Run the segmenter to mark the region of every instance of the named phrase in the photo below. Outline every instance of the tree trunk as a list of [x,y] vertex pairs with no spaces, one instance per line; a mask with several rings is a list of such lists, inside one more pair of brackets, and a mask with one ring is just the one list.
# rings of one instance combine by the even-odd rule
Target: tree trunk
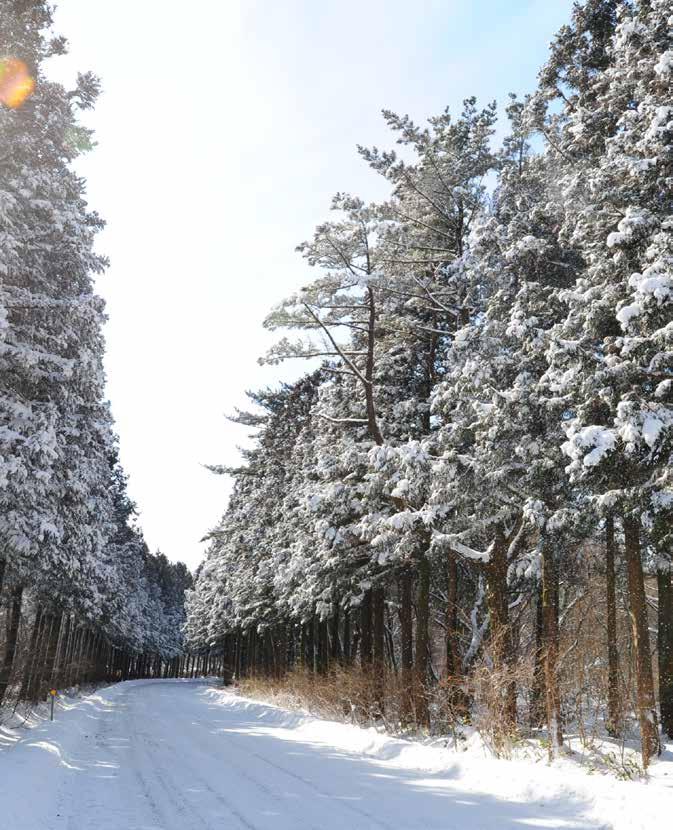
[[416,716],[418,724],[426,727],[430,727],[426,684],[428,679],[429,633],[429,604],[430,570],[429,562],[423,552],[418,561],[418,577],[416,601],[416,629],[414,675],[414,696],[416,707]]
[[606,600],[608,671],[608,706],[607,731],[612,737],[616,737],[620,734],[622,717],[621,706],[619,655],[617,643],[616,588],[614,522],[613,517],[607,517],[606,522]]
[[546,696],[545,677],[544,642],[545,638],[544,631],[543,598],[541,581],[537,580],[535,584],[535,648],[533,678],[530,709],[530,728],[539,729],[545,724],[545,704]]
[[314,624],[314,620],[312,617],[306,624],[306,665],[312,674],[315,670],[315,647]]
[[388,658],[388,664],[391,672],[396,676],[398,672],[395,650],[395,645],[392,631],[392,627],[390,617],[390,612],[388,609],[387,616],[387,620],[385,624],[385,634],[386,650]]
[[544,652],[546,716],[549,734],[549,752],[551,759],[557,756],[563,743],[559,686],[558,685],[558,655],[559,641],[558,618],[558,574],[555,556],[549,540],[545,538],[542,543],[542,610],[544,637]]
[[629,613],[631,623],[633,644],[636,660],[637,705],[641,734],[642,755],[643,765],[647,767],[651,758],[660,752],[649,635],[646,600],[640,545],[640,527],[638,519],[624,517],[625,553],[628,577]]
[[[96,637],[93,631],[88,629],[86,649],[86,659],[85,663],[86,667],[85,681],[89,683],[93,682],[95,675],[95,655]],[[129,665],[129,654],[125,651],[124,670],[123,680],[128,679]]]
[[350,666],[352,662],[352,642],[351,627],[350,608],[346,607],[343,611],[343,639],[342,644],[343,664],[346,666]]
[[253,625],[249,632],[248,652],[247,663],[248,667],[247,676],[255,677],[257,675],[258,639],[256,625]]
[[400,700],[402,726],[408,726],[411,720],[413,699],[412,698],[413,670],[413,631],[412,608],[412,577],[410,572],[406,570],[400,574],[398,585],[399,599],[400,639],[401,653],[401,702]]
[[282,622],[278,636],[277,651],[277,656],[275,669],[277,678],[279,679],[285,676],[290,658],[290,651],[291,647],[290,640],[290,625],[286,622]]
[[316,617],[317,648],[316,649],[316,673],[324,675],[328,672],[329,650],[329,643],[328,620],[322,621]]
[[657,571],[658,593],[658,641],[659,687],[661,722],[663,731],[669,738],[673,739],[673,587],[670,569]]
[[54,675],[54,688],[64,688],[66,679],[65,670],[67,663],[67,657],[69,649],[71,620],[70,614],[64,615],[62,626],[62,634],[56,659]]
[[[247,675],[247,641],[246,632],[239,628],[238,637],[238,657],[237,680],[238,682]],[[198,667],[197,669],[197,677],[198,675]]]
[[37,658],[37,651],[39,646],[40,630],[43,623],[43,614],[41,606],[37,606],[31,636],[29,648],[24,668],[20,693],[20,699],[24,700],[28,698],[29,693]]
[[[75,685],[77,678],[79,655],[81,643],[82,630],[81,626],[74,626],[73,641],[71,646],[67,669],[66,670],[66,677],[65,686],[68,687]],[[110,668],[110,680],[113,680],[114,661]]]
[[385,671],[385,659],[384,655],[385,641],[385,595],[383,586],[378,586],[372,590],[373,643],[373,659],[374,701],[378,710],[377,715],[382,715],[384,711]]
[[30,675],[26,698],[32,701],[37,701],[39,696],[41,677],[46,653],[48,645],[50,632],[53,621],[49,615],[42,611],[38,633],[34,658],[32,662]]
[[341,646],[339,637],[340,617],[338,603],[335,603],[333,616],[330,621],[330,657],[333,662],[337,663],[341,661]]
[[448,679],[459,679],[461,663],[458,645],[458,615],[457,611],[458,575],[458,566],[455,556],[449,555],[447,562],[447,579],[446,588],[447,592],[446,615],[446,675]]
[[513,731],[516,726],[517,713],[516,696],[516,685],[513,679],[509,677],[513,663],[513,653],[511,633],[509,625],[507,573],[508,568],[506,539],[502,527],[497,526],[490,559],[485,568],[487,591],[487,604],[489,612],[491,648],[496,671],[500,673],[505,686],[504,691],[505,698],[502,712],[494,713],[495,717],[504,718],[503,726],[508,731]]
[[4,659],[0,673],[0,705],[2,704],[10,681],[15,658],[21,614],[21,610],[23,593],[23,586],[16,586],[12,592],[11,607],[8,613],[9,616],[7,628],[7,636]]
[[[75,680],[76,684],[80,685],[85,681],[86,675],[86,649],[88,641],[88,629],[83,625],[80,630],[79,640],[75,668]],[[118,650],[117,657],[117,662],[115,672],[115,678],[117,677],[116,673],[120,666],[120,653]]]
[[302,623],[300,626],[299,647],[299,664],[302,670],[306,670],[307,666],[307,637],[306,624]]
[[[71,615],[70,624],[70,630],[67,647],[65,654],[64,663],[62,671],[63,677],[63,687],[67,688],[72,685],[71,680],[73,657],[75,653],[77,642],[78,629],[75,617]],[[108,673],[105,680],[109,679],[109,675],[111,668],[108,660]]]
[[371,590],[367,590],[364,594],[360,607],[360,658],[362,670],[370,671],[373,658],[372,627],[372,594]]

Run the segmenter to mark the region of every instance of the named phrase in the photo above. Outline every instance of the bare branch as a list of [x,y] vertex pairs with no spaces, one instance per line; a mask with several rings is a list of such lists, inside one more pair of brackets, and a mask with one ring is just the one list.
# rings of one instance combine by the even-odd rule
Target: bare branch
[[304,306],[322,329],[339,356],[349,367],[362,383],[366,386],[371,384],[371,381],[368,381],[348,355],[337,343],[327,327],[320,318],[306,302]]

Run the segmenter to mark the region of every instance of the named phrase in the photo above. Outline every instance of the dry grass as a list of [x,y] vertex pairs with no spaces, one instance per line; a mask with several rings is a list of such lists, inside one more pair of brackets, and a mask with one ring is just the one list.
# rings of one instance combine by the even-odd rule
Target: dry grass
[[[451,737],[457,742],[464,726],[469,725],[475,728],[496,755],[507,754],[516,737],[504,729],[502,712],[504,705],[503,683],[514,676],[510,670],[506,679],[484,665],[473,672],[465,683],[458,684],[446,681],[429,685],[424,689],[409,687],[403,684],[399,675],[391,672],[386,673],[382,685],[380,676],[373,673],[366,674],[359,668],[335,668],[325,675],[317,675],[300,669],[290,672],[283,678],[250,677],[242,680],[238,686],[243,695],[263,699],[283,707],[307,712],[313,715],[363,726],[378,725],[391,734],[430,734]],[[423,695],[427,697],[427,707],[430,713],[430,729],[422,723]],[[521,680],[521,668],[516,670],[516,679]]]
[[402,684],[397,674],[386,673],[382,684],[380,674],[365,673],[359,668],[335,667],[325,675],[316,675],[301,669],[294,670],[281,679],[258,677],[244,678],[239,685],[242,694],[267,700],[283,707],[302,710],[314,715],[364,726],[379,725],[392,734],[418,731],[416,725],[414,696]]

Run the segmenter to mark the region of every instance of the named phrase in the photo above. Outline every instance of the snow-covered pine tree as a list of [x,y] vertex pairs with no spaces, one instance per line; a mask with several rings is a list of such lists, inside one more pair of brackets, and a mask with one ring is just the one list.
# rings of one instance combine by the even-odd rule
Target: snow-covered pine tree
[[[598,508],[622,517],[634,645],[637,655],[638,707],[645,765],[659,748],[641,550],[644,534],[668,516],[673,499],[670,477],[672,418],[669,401],[673,296],[670,213],[671,147],[670,99],[673,74],[670,64],[673,30],[669,3],[588,3],[575,16],[575,46],[551,53],[550,66],[542,77],[541,97],[564,99],[561,113],[548,118],[556,137],[550,151],[562,156],[566,167],[561,183],[566,207],[562,233],[578,251],[585,264],[576,285],[565,294],[569,315],[555,335],[549,351],[552,378],[558,390],[567,396],[570,418],[564,448],[571,461],[568,468],[573,480],[585,484]],[[557,79],[561,73],[563,67],[566,92],[560,90]],[[589,24],[602,20],[598,39]],[[592,33],[592,50],[585,49]]]
[[[371,484],[382,505],[363,526],[390,563],[397,561],[403,586],[410,575],[417,574],[415,655],[414,671],[418,713],[424,711],[424,690],[428,674],[429,633],[430,533],[435,511],[424,503],[422,492],[430,482],[427,449],[422,442],[432,431],[430,412],[431,393],[443,370],[447,350],[451,348],[453,333],[475,306],[474,286],[469,284],[462,264],[466,241],[486,197],[484,178],[496,163],[489,145],[495,119],[495,105],[478,110],[475,99],[466,99],[460,117],[454,118],[448,110],[429,120],[429,128],[420,128],[409,119],[387,111],[383,113],[403,149],[404,159],[394,153],[360,147],[361,156],[393,185],[392,198],[379,208],[378,256],[382,264],[381,345],[380,374],[386,377],[379,396],[395,429],[388,429],[387,446],[371,450]],[[457,574],[454,559],[447,564],[448,595],[456,591]],[[447,655],[455,668],[457,664],[451,638],[447,636]],[[406,628],[412,619],[410,609],[403,607],[400,617]],[[403,606],[411,599],[407,588],[399,593]],[[402,639],[408,642],[412,633],[405,631]]]
[[[181,584],[185,576],[163,562],[157,571],[148,570],[144,542],[120,538],[128,516],[119,515],[123,486],[114,470],[115,448],[112,421],[104,396],[103,349],[103,303],[94,293],[93,277],[105,267],[105,259],[94,252],[94,238],[103,223],[85,204],[85,183],[72,169],[72,161],[91,146],[90,133],[78,123],[78,112],[94,105],[99,83],[91,74],[80,75],[73,90],[48,80],[43,69],[46,59],[65,51],[64,39],[51,35],[51,6],[42,0],[9,0],[0,7],[0,54],[3,60],[21,61],[35,81],[34,93],[19,107],[1,105],[0,266],[0,585],[9,580],[11,599],[4,658],[0,670],[0,700],[13,680],[24,696],[36,697],[54,682],[115,675],[113,652],[140,649],[150,640],[165,652],[179,650],[181,618],[173,588],[160,594],[167,572]],[[148,618],[140,618],[144,597],[138,600],[134,622],[124,621],[123,598],[134,594],[134,576],[145,569],[146,596],[157,588],[159,599],[156,637],[148,635]],[[20,683],[15,660],[19,630],[30,630]]]

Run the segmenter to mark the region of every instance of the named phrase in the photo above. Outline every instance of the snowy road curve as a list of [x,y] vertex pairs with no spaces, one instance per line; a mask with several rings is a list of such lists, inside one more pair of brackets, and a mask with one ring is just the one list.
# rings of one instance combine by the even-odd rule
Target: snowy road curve
[[136,681],[104,690],[33,730],[15,746],[0,754],[0,812],[7,830],[338,830],[458,830],[469,828],[508,830],[530,828],[593,828],[604,826],[584,818],[586,806],[572,799],[549,799],[544,805],[464,789],[446,768],[440,774],[387,764],[386,760],[309,739],[276,718],[278,710],[217,692],[202,683],[171,681]]

